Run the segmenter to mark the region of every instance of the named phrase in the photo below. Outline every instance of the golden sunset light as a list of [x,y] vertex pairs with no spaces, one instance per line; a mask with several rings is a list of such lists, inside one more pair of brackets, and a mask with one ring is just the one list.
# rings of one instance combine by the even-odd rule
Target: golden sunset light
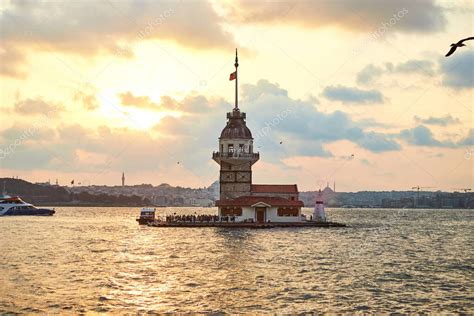
[[159,0],[0,0],[0,230],[5,237],[1,243],[0,314],[97,314],[199,313],[206,314],[304,314],[308,313],[363,314],[472,314],[473,308],[467,274],[472,268],[472,213],[474,204],[474,1],[470,0]]
[[[102,2],[95,7],[96,17],[86,15],[89,8],[86,2],[62,3],[20,3],[5,1],[2,10],[2,110],[6,114],[2,125],[3,151],[8,153],[1,163],[2,174],[25,176],[24,169],[36,169],[35,181],[57,178],[66,183],[74,174],[56,169],[52,158],[78,162],[74,169],[87,180],[99,184],[114,184],[117,180],[108,171],[100,174],[86,172],[86,164],[79,163],[77,150],[89,150],[98,155],[114,155],[114,143],[121,143],[118,134],[134,139],[137,130],[147,132],[149,141],[147,145],[156,155],[169,137],[176,140],[165,150],[180,152],[186,147],[202,158],[184,163],[185,168],[193,173],[209,159],[207,153],[216,146],[209,140],[219,133],[218,119],[231,108],[234,86],[227,81],[233,47],[240,47],[241,63],[240,93],[242,109],[252,113],[248,121],[253,130],[263,129],[283,108],[291,109],[292,122],[304,121],[315,130],[297,130],[290,120],[272,127],[270,135],[255,140],[275,158],[263,158],[263,162],[272,166],[272,178],[296,181],[305,189],[313,189],[315,179],[323,181],[337,179],[347,190],[380,189],[390,182],[393,189],[406,189],[409,185],[393,178],[395,174],[402,179],[420,171],[420,165],[434,167],[417,175],[417,182],[443,189],[472,186],[472,161],[464,158],[472,143],[472,49],[466,48],[448,60],[443,57],[448,41],[472,30],[472,9],[468,2],[459,2],[455,7],[449,2],[394,2],[388,5],[357,6],[340,15],[338,9],[342,2],[311,4],[272,3],[269,8],[256,2],[213,2],[209,3],[163,2],[152,3]],[[47,141],[38,137],[26,139],[11,154],[8,149],[19,133],[49,111],[48,124],[36,132],[52,134]],[[140,149],[132,145],[116,159],[117,172],[124,169],[130,175],[146,172],[139,163],[127,166],[131,153],[139,159],[148,159],[150,152],[135,153]],[[76,148],[60,145],[67,141],[61,130],[78,124],[85,131],[83,142]],[[141,182],[186,185],[186,179],[169,172],[156,179],[151,168]],[[339,158],[350,152],[358,153],[354,161],[328,179],[327,172],[313,165],[333,168]],[[88,149],[88,137],[104,127],[110,128],[110,139],[94,139],[103,145]],[[303,177],[287,172],[287,161],[297,162],[302,174],[311,172],[312,177]],[[56,156],[39,151],[40,160],[26,158],[42,146],[55,148]],[[282,152],[273,153],[275,138],[286,139]],[[364,188],[350,180],[354,172],[364,176]],[[166,168],[168,162],[157,157],[156,168]],[[356,129],[361,136],[351,135],[350,129]],[[198,11],[205,19],[195,19]],[[427,11],[420,20],[417,14]]]

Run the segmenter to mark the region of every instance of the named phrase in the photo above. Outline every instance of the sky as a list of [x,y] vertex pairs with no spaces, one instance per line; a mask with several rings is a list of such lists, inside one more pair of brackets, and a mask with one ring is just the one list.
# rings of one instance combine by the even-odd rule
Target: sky
[[22,178],[32,182],[58,181],[62,185],[69,185],[72,179],[83,185],[119,185],[124,171],[127,184],[166,183],[188,187],[206,187],[218,179],[219,167],[210,157],[218,148],[218,138],[226,122],[226,115],[233,107],[235,86],[228,76],[234,69],[235,48],[239,49],[239,108],[245,113],[261,160],[253,166],[253,183],[296,183],[301,191],[314,190],[336,182],[336,191],[389,190],[409,190],[416,186],[429,190],[453,191],[474,186],[474,130],[473,126],[474,40],[448,58],[444,57],[453,42],[474,35],[473,24],[474,4],[470,1],[377,0],[313,1],[43,1],[14,1],[0,0],[0,176]]

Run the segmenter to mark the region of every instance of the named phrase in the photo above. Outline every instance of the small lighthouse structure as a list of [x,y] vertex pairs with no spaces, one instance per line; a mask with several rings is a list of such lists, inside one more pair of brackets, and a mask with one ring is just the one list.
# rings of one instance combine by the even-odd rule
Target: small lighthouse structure
[[122,179],[121,177],[122,183],[122,187],[126,186],[125,185],[125,176],[123,171],[122,174]]
[[322,222],[326,222],[327,220],[324,208],[323,194],[321,190],[319,190],[319,192],[317,194],[316,201],[313,213],[313,221]]

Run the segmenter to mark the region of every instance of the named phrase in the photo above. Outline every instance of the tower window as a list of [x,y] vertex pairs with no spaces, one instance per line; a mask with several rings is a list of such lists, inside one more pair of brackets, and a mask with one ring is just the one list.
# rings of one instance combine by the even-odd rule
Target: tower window
[[229,153],[233,153],[234,152],[234,148],[233,144],[228,144],[228,151]]
[[244,148],[244,144],[239,144],[239,151],[240,153],[244,153],[245,152]]

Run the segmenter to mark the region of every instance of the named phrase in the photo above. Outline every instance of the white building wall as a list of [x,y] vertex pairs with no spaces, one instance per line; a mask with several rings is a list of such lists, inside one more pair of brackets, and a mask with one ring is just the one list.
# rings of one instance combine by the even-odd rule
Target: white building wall
[[[255,220],[255,212],[254,208],[250,207],[242,207],[242,216],[236,216],[235,219],[236,222],[242,222],[246,219],[251,219]],[[220,217],[221,215],[220,207],[218,213]]]
[[245,219],[251,219],[255,220],[255,212],[254,208],[250,207],[243,207],[243,210],[241,218],[242,218],[242,222]]
[[[301,222],[302,220],[301,216],[278,216],[277,207],[266,207],[266,222],[270,221],[271,222]],[[235,219],[236,222],[242,222],[247,219],[251,219],[256,220],[255,208],[251,207],[242,207],[242,216],[236,216]],[[219,216],[221,216],[220,209],[219,207]],[[301,209],[300,212],[301,215]]]

